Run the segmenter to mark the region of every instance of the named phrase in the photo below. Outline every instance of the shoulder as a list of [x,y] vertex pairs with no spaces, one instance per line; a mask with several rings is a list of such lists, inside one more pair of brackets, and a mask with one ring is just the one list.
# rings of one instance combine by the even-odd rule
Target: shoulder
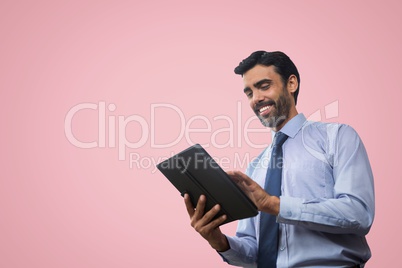
[[355,129],[349,125],[340,123],[314,122],[308,121],[303,127],[301,131],[299,140],[303,146],[303,148],[314,155],[319,154],[323,156],[319,159],[326,159],[326,161],[332,165],[336,165],[336,155],[343,152],[355,151],[359,147],[362,145],[361,139]]
[[338,138],[347,139],[359,139],[359,135],[353,127],[349,125],[341,123],[325,122],[320,122],[306,121],[305,125],[301,128],[301,135],[305,138],[310,137],[319,140],[328,142],[334,139],[340,139]]

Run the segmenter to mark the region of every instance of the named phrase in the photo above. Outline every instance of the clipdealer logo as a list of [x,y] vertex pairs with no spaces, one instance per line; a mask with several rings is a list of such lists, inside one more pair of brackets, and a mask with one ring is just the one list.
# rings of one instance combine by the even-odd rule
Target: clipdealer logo
[[[251,123],[255,120],[259,122],[258,118],[254,115],[243,121],[242,113],[242,104],[238,100],[236,107],[235,116],[219,115],[209,118],[203,115],[195,115],[186,119],[184,112],[177,106],[169,103],[150,103],[149,120],[141,114],[121,115],[115,114],[117,107],[114,103],[107,104],[104,100],[97,103],[87,102],[76,104],[67,111],[64,122],[64,129],[65,135],[70,144],[80,149],[107,148],[117,148],[119,161],[125,161],[128,154],[130,169],[153,169],[152,173],[156,172],[156,164],[163,161],[177,153],[172,151],[169,156],[144,156],[137,151],[149,143],[150,149],[172,148],[184,139],[189,146],[198,143],[191,139],[191,133],[206,133],[211,135],[208,143],[200,144],[205,148],[211,147],[218,148],[241,148],[243,144],[250,148],[261,149],[266,148],[270,142],[267,138],[267,143],[255,144],[251,140],[249,135],[259,133],[269,133],[269,128],[252,128]],[[179,133],[174,140],[165,143],[157,142],[155,132],[158,113],[168,112],[174,113],[180,121]],[[97,112],[93,120],[97,120],[98,130],[97,136],[90,141],[80,140],[74,132],[73,127],[74,121],[86,110],[91,110]],[[253,159],[249,154],[242,155],[236,154],[232,157],[213,158],[223,169],[232,167],[244,170]],[[319,121],[335,118],[339,115],[339,101],[334,101],[325,106],[323,110],[318,109],[307,118],[308,120]],[[131,125],[135,125],[140,137],[135,142],[127,138],[126,129]],[[305,148],[312,154],[324,161],[324,156],[310,148]],[[223,133],[227,135],[227,140],[223,143],[218,142],[217,136]],[[201,128],[192,127],[195,122],[201,122],[207,127]],[[229,127],[213,128],[214,124],[223,123]]]
[[[232,116],[219,114],[211,118],[201,115],[196,115],[186,118],[185,114],[178,106],[168,103],[156,103],[150,104],[149,116],[149,120],[144,116],[139,114],[123,115],[119,115],[115,113],[117,106],[113,103],[106,103],[104,100],[97,103],[89,103],[91,102],[80,103],[70,108],[66,114],[64,124],[64,129],[65,135],[70,144],[78,148],[84,149],[101,148],[117,148],[119,161],[125,161],[128,155],[130,168],[149,168],[175,154],[174,152],[167,156],[150,159],[139,154],[136,150],[145,146],[149,143],[150,149],[172,148],[184,139],[189,146],[198,142],[191,140],[191,134],[200,133],[204,133],[209,134],[209,143],[200,144],[206,149],[211,146],[215,148],[242,147],[244,144],[252,148],[265,148],[269,143],[258,144],[251,142],[250,135],[257,133],[269,133],[269,130],[265,128],[251,128],[252,121],[260,121],[254,114],[249,118],[243,121],[242,112],[243,106],[239,100],[236,105],[236,115]],[[156,136],[157,116],[165,112],[173,113],[178,118],[180,123],[178,135],[173,140],[163,143],[157,141]],[[95,111],[96,115],[93,115],[93,120],[97,120],[98,130],[97,136],[88,141],[81,140],[73,130],[74,120],[79,119],[80,115],[87,110]],[[126,129],[132,124],[139,134],[139,140],[133,141],[127,137]],[[226,133],[227,138],[223,143],[217,136],[221,136]],[[194,125],[201,122],[206,127],[200,128],[194,127]],[[230,162],[230,159],[221,159],[221,162]],[[227,127],[216,127],[216,125],[223,125]],[[248,160],[243,160],[237,159],[243,162]]]

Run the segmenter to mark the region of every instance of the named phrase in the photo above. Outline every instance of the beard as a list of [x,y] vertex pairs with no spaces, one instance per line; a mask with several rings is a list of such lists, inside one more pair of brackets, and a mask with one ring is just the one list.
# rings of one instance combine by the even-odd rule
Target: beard
[[[266,127],[272,128],[276,128],[282,124],[289,116],[291,105],[290,98],[291,96],[288,91],[283,88],[282,87],[282,91],[277,101],[270,101],[258,104],[254,110],[255,113],[259,119],[262,124]],[[267,105],[273,105],[273,110],[266,116],[260,116],[259,108]]]

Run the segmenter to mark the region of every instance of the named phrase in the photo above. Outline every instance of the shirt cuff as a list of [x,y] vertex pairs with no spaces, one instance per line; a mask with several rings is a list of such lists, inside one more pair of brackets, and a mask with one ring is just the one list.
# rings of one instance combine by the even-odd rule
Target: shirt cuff
[[220,256],[222,257],[225,262],[229,263],[229,260],[234,258],[238,256],[238,253],[237,246],[233,238],[228,236],[226,236],[229,244],[229,249],[223,252],[221,252],[217,251]]
[[291,197],[284,196],[280,196],[280,210],[277,218],[277,222],[279,223],[283,223],[298,221],[301,219],[302,209],[304,199]]

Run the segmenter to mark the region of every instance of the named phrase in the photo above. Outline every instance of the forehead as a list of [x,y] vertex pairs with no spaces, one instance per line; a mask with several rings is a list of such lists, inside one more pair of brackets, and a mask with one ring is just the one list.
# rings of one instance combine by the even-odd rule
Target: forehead
[[274,81],[278,79],[280,79],[280,75],[275,71],[275,66],[271,65],[272,66],[266,66],[258,64],[243,74],[243,81],[245,86],[251,86],[260,81],[264,79],[268,79]]

